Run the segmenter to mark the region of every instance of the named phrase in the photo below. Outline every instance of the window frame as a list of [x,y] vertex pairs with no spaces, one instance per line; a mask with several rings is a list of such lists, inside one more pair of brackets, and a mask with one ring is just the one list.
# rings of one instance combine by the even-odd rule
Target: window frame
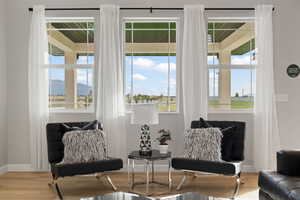
[[[254,111],[254,104],[252,108],[246,109],[231,109],[233,108],[227,109],[211,109],[209,105],[209,98],[210,100],[209,91],[210,87],[209,86],[209,70],[212,69],[219,69],[217,70],[224,69],[230,69],[228,70],[237,69],[245,69],[254,70],[254,74],[257,66],[257,64],[256,63],[242,64],[217,64],[209,65],[207,62],[208,80],[208,113],[213,113],[211,114],[218,113],[253,113]],[[253,17],[224,17],[218,16],[220,17],[208,17],[207,19],[207,26],[208,24],[209,23],[220,23],[229,22],[227,23],[241,22],[245,23],[246,22],[255,22],[255,18]],[[209,29],[208,26],[207,27],[207,35],[209,31],[214,29]],[[251,85],[256,84],[252,79]],[[207,39],[207,47],[210,43]],[[253,92],[253,97],[254,99],[255,95]],[[207,57],[209,53],[210,52],[207,52]],[[249,29],[243,29],[247,31]],[[216,29],[219,30],[223,30],[221,29]],[[219,97],[219,95],[215,97]],[[255,31],[255,29],[252,30]],[[253,104],[255,103],[254,101]]]
[[[180,78],[181,74],[180,71],[181,61],[180,57],[181,53],[179,47],[181,43],[180,41],[181,35],[181,17],[144,17],[138,16],[140,17],[122,17],[121,29],[122,39],[122,52],[121,52],[123,59],[122,66],[123,64],[123,79],[124,93],[123,95],[125,99],[126,93],[126,69],[125,71],[126,63],[126,54],[125,50],[126,34],[126,23],[133,22],[175,22],[176,24],[176,99],[176,111],[172,112],[173,111],[167,111],[157,112],[160,114],[176,114],[180,113],[180,82]],[[129,104],[125,102],[126,110],[127,113],[130,113],[130,106],[135,104],[131,103]],[[169,81],[170,81],[168,77],[168,91],[170,85]]]
[[[95,65],[96,59],[95,50],[94,53],[94,63],[92,64],[51,64],[49,63],[44,66],[49,70],[50,69],[65,69],[63,70],[70,69],[91,69],[92,77],[92,88],[91,86],[92,92],[92,100],[93,100],[89,107],[85,109],[79,108],[80,109],[57,108],[53,108],[49,107],[49,113],[57,114],[62,113],[89,113],[87,114],[95,113],[95,88],[96,90],[95,83],[96,78],[95,75]],[[71,22],[69,23],[76,22],[92,22],[96,24],[96,19],[94,16],[86,17],[81,17],[77,16],[71,17],[67,16],[52,17],[48,16],[47,18],[46,16],[46,23],[60,23],[67,22],[65,23]],[[48,31],[63,30],[67,30],[71,31],[82,30],[89,31],[93,30],[94,32],[94,44],[96,43],[95,38],[96,40],[95,34],[97,30],[95,26],[94,29],[89,28],[81,29],[75,29],[69,28],[65,29],[53,28],[48,28],[47,26],[47,33],[48,35]],[[50,100],[48,100],[49,104],[50,106]]]

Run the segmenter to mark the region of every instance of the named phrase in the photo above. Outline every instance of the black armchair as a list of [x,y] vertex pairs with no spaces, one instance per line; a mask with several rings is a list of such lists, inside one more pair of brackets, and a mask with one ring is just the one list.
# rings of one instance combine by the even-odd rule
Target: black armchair
[[[62,125],[62,123],[51,123],[46,126],[47,134],[48,160],[51,166],[52,182],[48,185],[54,186],[60,199],[63,199],[61,192],[58,185],[57,180],[60,176],[61,177],[90,174],[97,174],[96,176],[97,180],[100,177],[99,174],[108,171],[119,170],[123,168],[123,163],[122,159],[112,158],[105,160],[87,163],[65,164],[59,164],[62,160],[64,156],[64,145],[62,139],[65,133],[65,129]],[[91,122],[75,122],[70,123],[63,123],[71,127],[83,127]],[[115,191],[117,189],[112,182],[109,176],[105,174],[101,174],[101,177],[105,177]],[[100,122],[97,126],[101,128]]]
[[[236,178],[236,184],[233,196],[233,199],[237,195],[239,191],[240,181],[241,168],[241,164],[244,159],[244,149],[245,127],[245,122],[229,121],[206,121],[211,125],[222,129],[230,127],[235,127],[230,134],[230,137],[226,138],[226,144],[222,144],[221,149],[222,159],[227,161],[217,162],[215,161],[199,160],[184,158],[177,157],[172,159],[172,166],[175,170],[179,170],[184,171],[184,175],[180,183],[177,187],[177,190],[181,190],[180,189],[186,180],[187,176],[192,173],[196,177],[196,172],[202,172],[215,174],[219,174],[227,176],[232,176]],[[191,128],[201,128],[201,121],[193,121],[191,124]]]

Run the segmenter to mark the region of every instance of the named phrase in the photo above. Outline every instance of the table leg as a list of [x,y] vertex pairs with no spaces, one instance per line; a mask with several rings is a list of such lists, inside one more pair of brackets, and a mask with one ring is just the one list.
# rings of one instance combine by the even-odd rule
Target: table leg
[[169,186],[169,190],[170,192],[172,188],[172,184],[171,169],[171,159],[169,159],[168,162],[168,178]]
[[134,175],[135,171],[134,173],[135,164],[134,160],[132,160],[132,176],[131,174],[132,178],[131,176],[132,180],[131,188],[133,191],[134,187],[134,183],[135,179],[134,181],[135,176],[134,178],[135,174]]
[[146,161],[146,194],[149,194],[149,161]]
[[151,165],[152,163],[152,182],[154,182],[154,161],[152,161]]

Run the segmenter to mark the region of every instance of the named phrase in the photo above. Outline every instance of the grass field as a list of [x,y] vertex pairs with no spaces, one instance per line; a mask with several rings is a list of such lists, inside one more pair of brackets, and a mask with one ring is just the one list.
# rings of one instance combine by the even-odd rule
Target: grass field
[[[245,98],[241,97],[237,98],[238,97],[232,97],[231,101],[231,105],[223,105],[219,104],[219,100],[217,99],[209,99],[209,109],[215,110],[225,108],[223,107],[234,109],[232,110],[241,109],[249,109],[253,108],[253,99],[244,97]],[[177,111],[177,107],[176,98],[172,96],[169,100],[169,106],[168,103],[168,97],[163,96],[165,97],[161,97],[149,102],[142,100],[137,103],[153,103],[158,105],[158,108],[159,112],[175,112]],[[50,107],[53,108],[63,108],[66,106],[65,101],[65,97],[63,96],[51,96],[49,99],[51,103],[50,102]],[[92,103],[92,97],[83,97],[79,96],[77,99],[76,109],[83,109],[91,105]]]

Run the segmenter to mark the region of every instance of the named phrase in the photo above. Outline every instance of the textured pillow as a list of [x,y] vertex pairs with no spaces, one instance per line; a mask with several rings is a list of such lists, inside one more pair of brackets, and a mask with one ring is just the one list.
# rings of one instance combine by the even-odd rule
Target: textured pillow
[[185,135],[185,150],[184,157],[199,160],[221,161],[221,146],[222,132],[217,128],[200,128],[198,129],[190,129],[186,130]]
[[61,124],[64,133],[71,131],[80,130],[94,130],[99,128],[98,125],[98,121],[96,120],[93,121],[84,126],[80,128],[80,127],[73,126],[73,127],[63,123],[64,124]]
[[63,137],[62,141],[64,145],[64,156],[63,161],[59,164],[63,164],[82,163],[90,162],[107,159],[104,133],[101,130],[97,129],[95,130],[78,130],[67,132]]
[[[229,126],[231,127],[221,128],[220,129],[223,135],[221,143],[221,148],[222,160],[230,162],[231,160],[232,162],[231,155],[232,157],[233,146],[234,132],[236,129],[236,127],[234,126]],[[214,127],[202,118],[200,118],[200,127],[198,128],[203,128]]]

